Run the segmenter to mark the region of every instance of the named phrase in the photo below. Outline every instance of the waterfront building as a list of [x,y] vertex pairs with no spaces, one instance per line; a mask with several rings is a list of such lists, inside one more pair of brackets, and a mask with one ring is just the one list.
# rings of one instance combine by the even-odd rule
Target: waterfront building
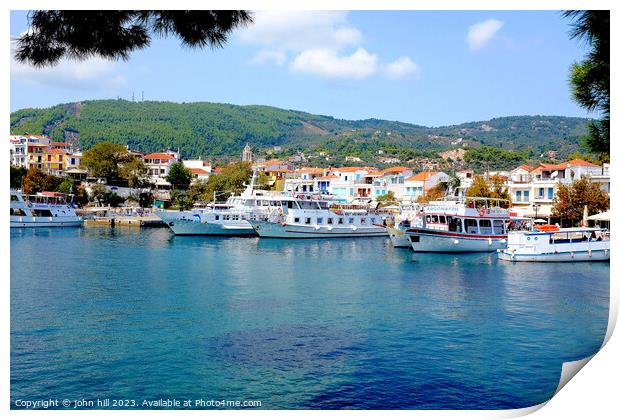
[[607,191],[609,187],[609,167],[605,168],[580,159],[575,159],[559,164],[549,164],[543,163],[534,168],[522,165],[510,172],[506,183],[515,213],[521,217],[550,218],[554,201],[559,185],[567,185],[584,177],[601,184],[602,189]]
[[171,186],[165,179],[169,172],[171,165],[179,161],[179,156],[178,152],[167,150],[169,151],[148,154],[144,156],[144,162],[148,170],[149,182],[157,186]]
[[443,182],[448,182],[450,178],[448,175],[443,172],[428,171],[424,171],[409,177],[404,180],[404,193],[403,197],[404,201],[416,202],[418,198],[434,187]]
[[47,173],[52,175],[59,176],[63,175],[66,168],[65,159],[69,153],[64,149],[58,148],[53,148],[43,148],[43,171]]

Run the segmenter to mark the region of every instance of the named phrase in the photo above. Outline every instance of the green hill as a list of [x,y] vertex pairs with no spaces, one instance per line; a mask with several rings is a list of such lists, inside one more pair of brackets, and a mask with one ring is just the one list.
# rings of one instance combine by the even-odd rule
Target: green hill
[[440,151],[463,146],[491,146],[534,154],[554,149],[559,159],[582,148],[578,139],[587,133],[588,119],[553,116],[522,116],[495,118],[491,120],[441,127],[427,127],[400,122],[375,119],[353,121],[266,106],[242,106],[212,103],[135,102],[123,100],[94,100],[60,105],[41,109],[27,108],[11,113],[11,133],[46,134],[57,140],[71,142],[85,149],[103,140],[129,145],[133,149],[150,152],[166,148],[181,149],[184,156],[223,157],[239,155],[244,145],[249,142],[255,150],[264,150],[277,145],[288,151],[325,149],[338,155],[360,153],[373,154],[380,148],[389,150],[402,148],[421,153]]

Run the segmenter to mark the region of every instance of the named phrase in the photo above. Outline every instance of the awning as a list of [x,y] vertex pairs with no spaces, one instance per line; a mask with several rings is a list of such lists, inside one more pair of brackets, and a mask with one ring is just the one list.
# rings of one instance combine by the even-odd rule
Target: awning
[[611,215],[609,209],[608,211],[590,216],[586,219],[588,220],[599,221],[610,221],[610,219]]

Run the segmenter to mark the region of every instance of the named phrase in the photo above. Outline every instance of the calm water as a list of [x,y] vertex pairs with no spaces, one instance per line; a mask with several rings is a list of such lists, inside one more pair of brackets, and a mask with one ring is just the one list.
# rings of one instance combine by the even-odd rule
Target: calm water
[[418,255],[412,260],[409,251],[393,249],[386,238],[284,241],[275,239],[173,237],[167,229],[87,229],[11,230],[11,400],[125,398],[139,400],[165,398],[192,399],[261,400],[263,408],[361,408],[460,409],[515,408],[537,404],[551,397],[558,383],[562,362],[583,358],[598,350],[607,326],[610,272],[608,263],[554,264],[516,264],[497,261],[495,255]]

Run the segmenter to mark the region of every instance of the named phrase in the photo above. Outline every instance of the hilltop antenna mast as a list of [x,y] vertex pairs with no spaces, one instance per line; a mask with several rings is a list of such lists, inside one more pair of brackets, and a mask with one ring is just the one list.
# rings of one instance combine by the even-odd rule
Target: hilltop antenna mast
[[144,91],[142,91],[141,94],[141,101],[144,101]]

